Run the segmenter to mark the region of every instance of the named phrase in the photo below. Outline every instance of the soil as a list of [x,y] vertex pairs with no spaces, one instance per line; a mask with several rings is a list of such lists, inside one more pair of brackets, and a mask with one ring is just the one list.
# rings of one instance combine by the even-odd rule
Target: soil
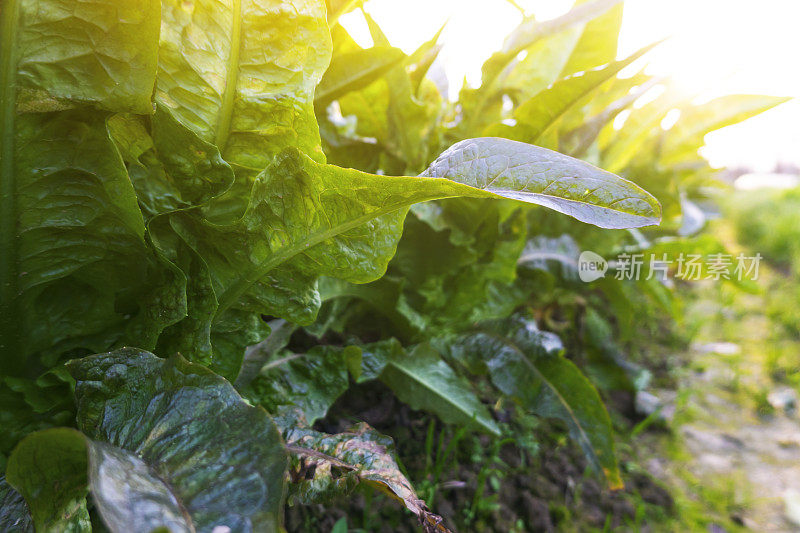
[[[490,438],[473,434],[458,443],[455,463],[445,467],[431,506],[432,511],[442,516],[445,524],[454,531],[508,532],[517,531],[545,532],[599,529],[632,526],[650,514],[667,515],[673,511],[674,504],[669,492],[644,471],[624,472],[625,490],[608,491],[597,476],[587,472],[586,463],[579,451],[572,447],[561,428],[542,424],[534,435],[539,444],[537,453],[509,441],[491,453]],[[428,466],[436,459],[424,449],[429,424],[434,423],[437,431],[448,431],[428,414],[412,410],[398,400],[384,387],[373,383],[352,387],[332,408],[327,418],[317,423],[316,428],[330,433],[342,431],[354,420],[362,420],[395,439],[399,456],[408,476],[418,491],[425,480],[432,481]],[[420,531],[412,515],[399,510],[396,502],[383,498],[367,498],[366,493],[358,493],[353,497],[341,498],[327,506],[287,506],[286,525],[288,531],[330,531],[340,517],[347,516],[349,528],[386,532]]]

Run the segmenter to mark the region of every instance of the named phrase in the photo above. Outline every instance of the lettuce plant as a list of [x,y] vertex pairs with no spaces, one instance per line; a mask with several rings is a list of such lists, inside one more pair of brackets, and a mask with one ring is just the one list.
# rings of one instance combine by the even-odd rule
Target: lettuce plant
[[[396,339],[408,354],[428,345],[435,349],[411,371],[383,370],[375,376],[409,406],[431,412],[443,421],[465,425],[465,416],[454,416],[453,402],[440,401],[436,392],[445,390],[475,422],[474,429],[492,434],[480,405],[514,405],[524,412],[561,420],[594,467],[612,488],[620,485],[611,425],[600,396],[611,389],[633,393],[647,385],[650,373],[629,357],[680,314],[669,284],[654,279],[631,282],[614,279],[612,273],[588,285],[579,281],[577,267],[580,250],[591,250],[609,258],[623,251],[717,253],[725,248],[709,236],[687,240],[703,226],[705,215],[698,205],[716,184],[709,164],[697,154],[706,133],[747,118],[781,103],[786,99],[755,95],[734,95],[695,105],[664,80],[640,72],[622,77],[621,72],[656,45],[648,46],[626,58],[616,59],[622,7],[618,2],[580,2],[566,15],[542,24],[526,18],[484,65],[481,86],[463,88],[457,102],[446,102],[433,79],[418,78],[438,52],[437,35],[378,80],[338,97],[338,106],[317,106],[325,151],[333,161],[356,161],[364,169],[376,172],[419,172],[421,160],[453,143],[471,143],[470,137],[497,136],[539,145],[610,168],[653,192],[665,209],[665,223],[632,231],[602,229],[518,203],[451,199],[415,205],[406,219],[404,233],[385,276],[375,282],[358,286],[327,279],[320,285],[324,303],[319,321],[304,330],[319,341],[360,344],[373,369],[376,349],[364,341]],[[339,26],[334,31],[334,56],[344,62],[361,48]],[[375,50],[392,46],[377,24],[364,12]],[[664,93],[645,106],[633,106],[641,97],[660,88]],[[670,130],[660,127],[666,114],[680,112],[681,118]],[[623,112],[629,115],[621,130],[614,122]],[[644,333],[636,346],[634,333]],[[446,375],[448,386],[435,379]]]
[[[485,69],[485,93],[464,93],[462,125],[444,126],[452,112],[425,74],[439,50],[435,38],[409,57],[387,43],[371,20],[376,47],[360,49],[335,21],[353,3],[315,0],[96,0],[6,0],[0,12],[0,349],[4,476],[0,483],[0,522],[4,529],[87,531],[101,522],[108,530],[279,531],[285,498],[310,502],[362,482],[375,485],[403,502],[429,531],[446,528],[421,502],[391,456],[391,442],[363,424],[342,435],[324,435],[310,427],[351,382],[378,378],[406,401],[450,421],[498,434],[498,422],[472,392],[467,374],[487,375],[497,389],[542,416],[561,417],[612,485],[619,485],[608,418],[598,394],[549,335],[506,303],[476,318],[506,318],[481,333],[452,326],[457,317],[444,317],[448,327],[423,333],[429,310],[403,304],[405,282],[426,277],[425,267],[412,262],[384,276],[400,242],[402,260],[413,247],[413,224],[423,224],[425,232],[447,228],[459,275],[478,248],[482,259],[450,288],[473,284],[472,305],[485,306],[487,287],[510,287],[529,224],[548,209],[600,228],[635,228],[659,223],[661,204],[637,184],[583,161],[541,146],[568,117],[567,112],[634,58],[562,82],[568,99],[555,106],[520,105],[520,130],[492,126],[502,95],[525,93],[526,82],[512,68],[520,50],[544,57],[543,42],[573,35],[563,73],[613,59],[613,50],[593,55],[594,21],[614,3],[598,0],[548,26],[524,24]],[[386,331],[380,342],[317,347],[304,354],[285,354],[290,334],[302,325],[310,332],[349,331],[352,297],[359,301],[381,301],[406,332]],[[561,99],[561,84],[541,92],[549,102]],[[414,290],[427,299],[431,282],[422,279]],[[357,119],[355,129],[335,117],[335,110]],[[328,302],[322,321],[315,321],[323,301]]]

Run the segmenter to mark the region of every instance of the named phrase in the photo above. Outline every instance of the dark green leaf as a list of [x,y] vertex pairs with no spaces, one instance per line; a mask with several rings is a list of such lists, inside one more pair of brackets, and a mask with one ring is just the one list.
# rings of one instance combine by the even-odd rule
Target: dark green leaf
[[[57,113],[21,115],[17,117],[13,151],[14,181],[9,199],[13,202],[12,219],[2,221],[3,231],[12,230],[11,245],[3,247],[2,261],[16,274],[10,286],[16,288],[13,295],[3,295],[0,314],[14,312],[2,317],[2,342],[6,343],[3,362],[19,364],[37,354],[47,366],[54,364],[60,354],[67,350],[102,351],[124,339],[133,340],[152,349],[161,330],[185,315],[185,303],[181,293],[182,281],[146,244],[144,221],[132,186],[116,147],[109,137],[104,114],[84,109]],[[12,346],[14,338],[21,342],[15,350]]]
[[244,394],[273,412],[277,412],[280,406],[289,405],[299,408],[307,422],[312,425],[317,419],[324,417],[331,405],[349,386],[347,358],[350,353],[359,351],[357,347],[340,348],[329,346],[318,346],[303,354],[280,353],[266,363]]
[[499,436],[500,430],[485,406],[478,399],[468,381],[456,375],[450,366],[441,359],[437,353],[424,343],[416,347],[410,352],[395,355],[388,360],[380,376],[380,380],[392,389],[400,400],[408,404],[411,408],[425,410],[436,414],[443,422],[463,426],[476,424],[486,431]]
[[110,506],[102,515],[114,531],[129,531],[131,513],[136,513],[139,530],[149,531],[161,525],[185,522],[198,531],[211,531],[216,526],[226,526],[232,531],[277,531],[281,515],[286,455],[277,429],[263,409],[248,405],[227,382],[204,367],[190,363],[178,355],[166,360],[134,349],[125,349],[70,362],[69,368],[77,382],[75,393],[78,407],[78,426],[89,438],[102,444],[91,451],[92,473],[101,476],[91,484],[97,500]]
[[361,346],[362,352],[361,369],[356,381],[360,383],[379,378],[390,360],[397,358],[407,357],[407,354],[399,342],[395,338],[384,341],[382,341]]
[[0,530],[5,532],[14,533],[33,533],[34,531],[32,518],[28,507],[22,495],[9,485],[4,476],[0,476]]
[[461,361],[473,371],[486,371],[497,388],[529,411],[540,416],[560,419],[565,423],[572,437],[580,447],[593,467],[604,474],[611,488],[620,488],[621,481],[615,453],[613,432],[608,414],[596,390],[571,361],[561,356],[562,344],[558,337],[551,333],[540,331],[534,322],[515,317],[505,322],[486,323],[478,333],[466,335],[446,345],[452,359]]
[[22,494],[30,508],[36,532],[90,532],[91,526],[86,505],[88,464],[85,437],[78,431],[66,428],[54,428],[33,433],[23,439],[10,457],[6,473],[8,482]]
[[[91,489],[98,510],[105,523],[111,531],[118,532],[146,533],[162,528],[172,532],[214,531],[211,527],[228,526],[231,522],[224,519],[207,524],[195,523],[171,487],[143,461],[135,454],[105,443],[88,441]],[[234,530],[247,528],[239,526],[230,528]]]
[[255,345],[248,347],[245,353],[243,364],[234,384],[238,390],[249,385],[252,380],[256,377],[266,363],[270,361],[277,353],[285,348],[288,343],[291,336],[297,328],[297,326],[281,319],[277,319],[269,322],[270,332],[268,337],[263,341]]

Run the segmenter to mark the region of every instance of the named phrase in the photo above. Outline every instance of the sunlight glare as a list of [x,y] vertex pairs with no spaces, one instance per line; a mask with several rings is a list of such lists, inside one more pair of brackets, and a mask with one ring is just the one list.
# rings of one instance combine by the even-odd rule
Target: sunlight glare
[[[706,98],[733,93],[757,93],[781,96],[800,96],[800,72],[795,67],[800,49],[800,33],[796,30],[800,15],[800,1],[764,0],[757,2],[731,2],[727,0],[674,0],[666,4],[649,0],[628,0],[625,5],[618,56],[623,57],[656,40],[669,38],[625,71],[632,74],[644,65],[648,74],[667,76],[683,91]],[[369,0],[364,6],[381,26],[393,44],[409,53],[433,36],[444,21],[449,20],[442,36],[444,47],[433,69],[447,76],[450,99],[456,99],[464,80],[472,87],[480,86],[480,66],[503,42],[504,38],[523,18],[519,10],[504,0]],[[706,154],[714,165],[746,165],[762,170],[769,170],[779,161],[800,163],[800,100],[795,100],[739,125],[723,129],[708,136]],[[567,0],[518,0],[518,4],[541,20],[557,17],[568,10],[572,2]],[[368,29],[358,11],[341,17],[341,23],[360,44],[370,44]]]

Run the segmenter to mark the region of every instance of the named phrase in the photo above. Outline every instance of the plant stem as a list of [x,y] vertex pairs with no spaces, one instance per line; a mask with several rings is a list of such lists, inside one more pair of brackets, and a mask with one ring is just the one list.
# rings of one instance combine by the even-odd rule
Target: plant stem
[[231,31],[231,47],[228,59],[226,81],[215,136],[215,142],[221,154],[224,154],[230,132],[239,72],[240,51],[242,44],[242,11],[241,0],[234,0],[232,8],[233,20]]
[[18,24],[19,0],[5,0],[0,13],[0,101],[0,367],[7,369],[17,357],[13,356],[16,349],[18,334],[16,305],[17,287],[16,258],[16,220],[14,158],[14,123],[16,92],[16,72],[17,68],[16,47]]

